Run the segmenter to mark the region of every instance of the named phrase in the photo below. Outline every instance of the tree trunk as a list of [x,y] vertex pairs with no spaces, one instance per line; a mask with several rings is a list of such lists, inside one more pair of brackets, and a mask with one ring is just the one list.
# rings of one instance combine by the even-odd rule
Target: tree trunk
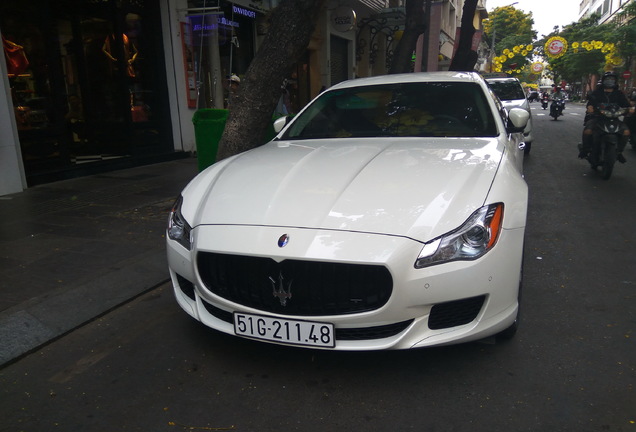
[[[405,7],[406,18],[405,23],[405,28],[401,38],[396,48],[389,73],[394,74],[411,72],[412,60],[412,55],[417,43],[419,37],[427,28],[428,24],[424,20],[424,0],[407,0]],[[427,5],[430,7],[431,0],[427,0]]]
[[272,114],[282,93],[281,88],[284,79],[290,75],[293,66],[300,58],[308,46],[321,8],[325,0],[282,0],[277,7],[272,10],[271,20],[267,35],[247,70],[238,90],[231,98],[229,113],[224,132],[220,141],[217,156],[217,161],[264,144],[267,130],[272,121]]
[[450,66],[448,70],[455,71],[473,71],[478,58],[477,52],[472,49],[472,45],[475,32],[473,24],[478,0],[466,0],[463,8],[459,41],[457,45],[457,49]]

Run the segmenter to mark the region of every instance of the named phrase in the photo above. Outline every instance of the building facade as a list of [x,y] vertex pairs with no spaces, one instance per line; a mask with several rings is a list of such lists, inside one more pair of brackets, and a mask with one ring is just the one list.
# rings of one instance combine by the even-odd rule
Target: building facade
[[600,23],[604,23],[614,18],[622,9],[625,6],[633,0],[582,0],[579,6],[579,19],[585,18],[591,16],[592,14],[596,14],[600,16]]
[[[590,16],[596,13],[600,18],[599,23],[601,24],[609,22],[618,18],[618,16],[628,4],[632,3],[635,0],[582,0],[579,7],[579,20]],[[629,72],[629,77],[621,76],[621,88],[627,90],[636,87],[636,77],[634,72],[636,72],[636,59],[631,59],[631,63],[623,66],[624,72]],[[592,80],[591,89],[595,88],[596,84],[596,80]]]
[[[3,0],[0,4],[0,27],[5,55],[0,64],[0,195],[19,192],[28,187],[57,180],[167,160],[197,151],[192,116],[200,108],[227,108],[231,76],[242,77],[268,30],[268,15],[279,0],[54,0]],[[289,76],[281,78],[287,98],[283,101],[287,112],[296,112],[323,89],[346,79],[386,73],[395,47],[403,30],[404,10],[401,1],[375,0],[341,0],[335,6],[329,1],[318,18],[316,29],[305,53]],[[464,0],[433,1],[428,39],[428,62],[423,57],[420,43],[414,65],[425,65],[421,70],[442,70],[449,67]]]

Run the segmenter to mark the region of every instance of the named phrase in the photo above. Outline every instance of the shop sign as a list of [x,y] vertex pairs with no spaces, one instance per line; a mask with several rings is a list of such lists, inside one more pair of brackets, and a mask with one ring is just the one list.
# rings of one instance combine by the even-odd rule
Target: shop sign
[[[233,12],[252,18],[256,18],[256,13],[266,14],[273,8],[272,3],[277,3],[270,0],[231,0],[232,3],[243,9],[243,13],[244,12],[248,13],[248,16],[236,10]],[[255,15],[251,15],[252,12]],[[210,0],[206,0],[209,2]]]
[[190,22],[193,34],[197,34],[197,37],[202,36],[209,36],[211,32],[217,29],[221,26],[239,28],[240,24],[238,22],[228,19],[223,16],[207,15],[199,15],[195,16],[189,16],[188,18]]
[[332,27],[337,31],[342,32],[347,32],[353,29],[356,23],[356,14],[354,10],[348,7],[337,7],[331,14],[332,23]]
[[254,19],[256,18],[256,12],[254,11],[239,7],[233,4],[232,9],[233,9],[233,13]]

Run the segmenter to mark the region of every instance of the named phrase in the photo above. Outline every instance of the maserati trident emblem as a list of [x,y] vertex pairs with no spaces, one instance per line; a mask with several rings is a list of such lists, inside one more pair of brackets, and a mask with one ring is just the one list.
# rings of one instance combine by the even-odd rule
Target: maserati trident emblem
[[[273,296],[279,299],[281,306],[286,306],[287,300],[292,298],[291,287],[293,281],[290,281],[287,285],[286,283],[282,274],[283,273],[279,273],[278,280],[273,279],[275,278],[269,277],[272,284],[273,290]],[[287,286],[287,290],[285,289]]]
[[285,247],[288,243],[289,241],[289,237],[287,234],[283,234],[278,240],[278,246],[281,248]]

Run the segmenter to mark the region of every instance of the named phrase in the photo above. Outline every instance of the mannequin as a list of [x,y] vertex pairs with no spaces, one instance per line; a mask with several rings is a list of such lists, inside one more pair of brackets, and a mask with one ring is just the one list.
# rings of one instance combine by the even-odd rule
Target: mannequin
[[22,46],[8,40],[2,35],[2,40],[5,58],[9,77],[14,77],[25,72],[29,65],[29,62],[25,54],[24,49]]
[[[130,78],[134,78],[136,75],[133,64],[138,54],[138,52],[134,44],[129,39],[126,34],[122,34],[123,49],[123,53],[126,60],[126,66],[127,74]],[[107,57],[111,60],[116,67],[118,59],[113,56],[112,46],[115,42],[115,35],[113,34],[106,37],[102,50]]]

